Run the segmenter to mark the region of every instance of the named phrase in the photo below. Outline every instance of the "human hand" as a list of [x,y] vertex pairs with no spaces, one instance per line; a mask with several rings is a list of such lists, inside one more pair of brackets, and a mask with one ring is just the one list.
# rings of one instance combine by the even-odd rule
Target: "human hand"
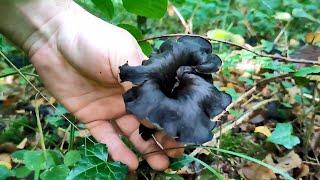
[[[147,161],[154,170],[162,170],[168,167],[169,163],[168,156],[175,156],[182,154],[183,150],[174,150],[162,151],[154,140],[144,141],[139,134],[138,128],[140,124],[139,120],[132,115],[126,114],[122,94],[126,89],[130,88],[130,84],[120,84],[118,80],[118,67],[128,61],[129,65],[140,65],[142,61],[145,57],[134,38],[126,31],[105,22],[91,15],[72,2],[69,8],[56,14],[40,25],[38,30],[27,36],[22,46],[28,52],[32,62],[45,85],[55,98],[60,102],[81,121],[85,124],[94,138],[98,141],[107,145],[109,153],[113,159],[119,161],[128,165],[131,170],[137,169],[138,164],[138,160],[136,156],[121,140],[119,134],[121,133],[129,138],[129,139],[142,154],[154,151],[160,151],[157,153],[151,154],[145,157]],[[155,136],[158,141],[165,148],[176,147],[180,145],[172,138],[166,135],[162,132],[158,132]]]

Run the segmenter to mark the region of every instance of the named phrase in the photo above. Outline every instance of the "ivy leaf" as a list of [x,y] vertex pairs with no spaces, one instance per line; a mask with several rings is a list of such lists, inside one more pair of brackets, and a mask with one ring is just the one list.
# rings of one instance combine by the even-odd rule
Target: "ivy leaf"
[[84,150],[85,156],[90,157],[94,157],[100,159],[102,161],[107,161],[108,155],[108,154],[107,150],[106,145],[102,144],[100,144],[96,143],[98,144],[88,145],[86,146],[88,147],[84,147]]
[[19,178],[20,179],[27,177],[32,171],[25,166],[21,166],[21,167],[16,168],[12,170],[15,177]]
[[159,19],[160,18],[166,13],[168,1],[166,0],[138,0],[140,1],[132,0],[122,0],[124,8],[129,12],[133,13],[137,15],[144,16],[146,17]]
[[29,151],[27,150],[17,150],[19,151],[15,151],[15,152],[11,154],[11,157],[16,161],[23,161],[24,157],[23,159],[25,153]]
[[296,145],[300,143],[299,137],[292,135],[293,129],[292,124],[290,123],[277,123],[275,130],[272,132],[271,136],[269,136],[267,140],[275,144],[279,144],[284,146],[284,147],[288,149],[291,149]]
[[92,0],[93,4],[106,16],[110,19],[113,17],[114,13],[114,8],[113,4],[111,0]]
[[170,168],[174,170],[178,170],[189,164],[194,161],[191,157],[190,159],[190,156],[184,155],[182,157],[174,159],[171,163],[170,166]]
[[294,17],[305,18],[310,20],[314,22],[320,23],[320,21],[315,18],[311,15],[304,11],[303,9],[299,8],[295,8],[294,10],[293,8],[292,14]]
[[97,144],[92,146],[86,147],[85,146],[83,156],[81,159],[71,171],[66,179],[68,180],[79,179],[92,179],[96,178],[99,179],[103,179],[120,180],[125,179],[128,170],[127,166],[124,165],[118,162],[109,162],[107,161],[107,157],[108,155],[106,146],[102,144]]
[[43,180],[65,180],[68,175],[68,174],[70,171],[66,165],[60,165],[53,167],[49,169],[48,169],[41,174],[40,178]]
[[296,72],[294,74],[295,76],[300,77],[304,77],[310,74],[313,74],[320,73],[320,66],[318,66],[314,65],[316,66],[304,67],[300,69]]
[[6,166],[0,165],[0,180],[4,180],[12,176],[12,173]]
[[60,116],[65,114],[68,113],[68,109],[67,111],[63,106],[59,104],[56,108],[55,112],[52,114],[55,116]]
[[41,151],[26,151],[23,156],[25,166],[31,170],[40,171],[38,170],[45,169],[46,165],[46,160],[43,152]]
[[264,40],[261,40],[262,45],[264,50],[268,53],[270,53],[272,50],[274,46],[273,42],[268,41]]
[[57,116],[47,116],[46,119],[47,122],[55,127],[59,127],[63,125],[65,122],[61,117]]
[[72,166],[76,163],[81,159],[81,155],[79,151],[73,150],[72,150],[68,152],[67,153],[65,156],[64,160],[64,164],[67,166]]

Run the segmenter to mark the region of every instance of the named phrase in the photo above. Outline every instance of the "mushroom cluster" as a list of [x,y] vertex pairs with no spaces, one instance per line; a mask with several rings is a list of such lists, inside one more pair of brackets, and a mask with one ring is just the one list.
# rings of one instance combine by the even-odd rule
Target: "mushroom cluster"
[[[209,120],[221,113],[231,102],[231,96],[219,90],[213,86],[213,81],[211,73],[218,71],[221,61],[219,57],[212,53],[212,46],[207,40],[199,37],[184,36],[174,40],[167,40],[161,46],[158,53],[152,55],[148,60],[144,60],[141,66],[130,66],[127,64],[120,66],[120,77],[121,81],[131,81],[135,86],[126,92],[123,96],[127,112],[136,115],[138,118],[148,120],[158,128],[162,129],[172,137],[176,137],[178,141],[185,143],[201,144],[212,139],[212,129],[217,125]],[[151,133],[156,132],[140,126],[140,131]],[[148,135],[144,135],[143,138],[148,140]]]

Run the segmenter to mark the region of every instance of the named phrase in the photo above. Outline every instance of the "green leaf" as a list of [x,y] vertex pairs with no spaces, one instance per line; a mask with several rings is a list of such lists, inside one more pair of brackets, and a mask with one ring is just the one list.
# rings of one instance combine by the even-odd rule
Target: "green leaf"
[[46,167],[46,160],[43,152],[41,151],[29,151],[25,152],[23,157],[25,166],[31,170],[35,170],[35,171],[43,169]]
[[57,116],[47,116],[46,119],[47,122],[55,127],[59,127],[63,125],[65,122],[61,117]]
[[110,19],[113,17],[114,13],[114,8],[113,4],[111,0],[92,0],[93,4],[106,16]]
[[294,17],[305,18],[315,22],[320,23],[320,21],[315,18],[311,15],[304,11],[303,9],[299,8],[295,8],[294,10],[293,8],[292,14]]
[[55,112],[52,114],[55,116],[60,116],[65,114],[68,113],[68,109],[67,111],[63,106],[59,104],[56,108]]
[[102,144],[96,144],[94,145],[89,145],[88,147],[84,147],[83,150],[83,155],[80,160],[76,165],[70,172],[67,178],[67,180],[78,179],[91,179],[95,178],[102,179],[113,179],[117,180],[124,179],[128,171],[128,167],[118,162],[108,162],[107,159],[108,154],[107,151],[106,145]]
[[234,88],[228,88],[225,92],[229,94],[232,98],[232,101],[234,101],[238,99],[240,95],[240,94],[236,92]]
[[97,143],[98,144],[91,145],[87,145],[87,147],[84,147],[85,156],[90,157],[95,157],[101,160],[102,161],[107,161],[108,157],[108,155],[107,148],[105,144],[101,144]]
[[21,167],[16,168],[12,170],[15,177],[19,178],[20,179],[27,177],[32,171],[25,166],[21,166]]
[[140,40],[143,39],[143,36],[141,31],[136,27],[132,25],[126,24],[118,24],[117,26],[122,28],[128,31],[136,40]]
[[270,51],[271,53],[271,49],[272,50],[274,45],[273,42],[268,41],[264,40],[261,40],[262,45],[264,50],[269,53]]
[[271,136],[269,136],[267,140],[273,143],[282,145],[286,148],[289,149],[291,149],[296,145],[300,143],[299,137],[292,135],[293,129],[292,124],[290,123],[277,123],[275,130],[272,132]]
[[12,174],[10,170],[6,167],[2,165],[0,165],[0,180],[4,180],[12,176]]
[[146,56],[150,56],[150,54],[151,54],[153,50],[151,44],[146,41],[142,42],[139,42],[139,45],[143,52]]
[[[127,24],[119,24],[118,27],[120,27],[126,30],[138,41],[143,39],[143,37],[142,33],[137,27]],[[145,41],[141,42],[139,42],[139,45],[145,55],[148,56],[151,54],[152,50],[152,48],[149,42]]]
[[65,180],[67,177],[70,171],[66,165],[59,165],[54,167],[53,167],[49,169],[48,169],[41,174],[40,178],[43,180]]
[[24,157],[23,159],[25,153],[30,151],[28,150],[19,150],[17,151],[16,151],[13,153],[11,155],[12,158],[19,161],[23,161]]
[[167,4],[168,4],[167,0],[138,0],[140,1],[134,0],[122,0],[124,8],[129,12],[133,13],[137,15],[143,16],[151,18],[155,18],[159,19],[159,18],[163,17],[166,12],[167,8]]
[[171,163],[170,166],[170,168],[174,170],[178,170],[194,161],[195,160],[186,155],[183,155],[182,157],[174,159]]
[[47,150],[46,153],[47,153],[46,164],[46,168],[48,168],[59,165],[63,163],[63,156],[61,152],[57,150]]
[[64,158],[64,164],[67,166],[72,166],[76,163],[81,159],[81,155],[79,151],[75,150],[72,150],[68,152],[67,153]]
[[320,73],[320,66],[318,66],[314,65],[316,66],[304,67],[300,69],[296,72],[294,74],[295,76],[300,77],[304,77],[310,74],[313,74]]

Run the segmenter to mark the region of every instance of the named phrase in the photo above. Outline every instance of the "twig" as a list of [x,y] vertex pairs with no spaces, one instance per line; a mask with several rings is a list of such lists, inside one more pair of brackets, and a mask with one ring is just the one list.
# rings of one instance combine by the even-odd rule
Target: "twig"
[[[0,74],[0,78],[4,78],[5,77],[15,75],[20,73],[17,72],[12,72],[10,73],[5,74],[1,75]],[[31,73],[23,72],[24,75],[32,76],[36,77],[40,77],[38,75]]]
[[236,105],[238,104],[246,98],[252,95],[257,89],[261,89],[262,88],[267,84],[273,81],[278,80],[291,76],[291,74],[285,74],[281,75],[265,79],[262,80],[257,82],[253,87],[248,90],[243,94],[234,102],[228,105],[226,109],[218,115],[211,120],[213,121],[217,121],[232,108]]
[[[253,106],[248,112],[243,115],[238,119],[230,124],[225,125],[221,130],[221,134],[220,132],[214,134],[214,139],[206,143],[203,144],[206,146],[214,146],[216,143],[215,139],[217,139],[221,135],[232,129],[234,127],[240,124],[249,119],[249,118],[254,112],[255,111],[260,108],[269,103],[278,100],[275,98],[271,99],[268,99],[260,102]],[[194,156],[202,150],[202,148],[197,148],[189,155]]]
[[181,23],[184,27],[185,29],[185,33],[192,33],[192,32],[188,24],[185,20],[184,18],[176,7],[172,4],[171,5],[171,6],[174,12],[178,17],[181,22]]
[[186,36],[197,37],[201,37],[210,41],[213,41],[222,43],[243,49],[252,53],[258,56],[262,57],[266,57],[279,60],[284,62],[299,63],[307,64],[320,65],[320,61],[309,60],[303,59],[295,59],[278,55],[272,55],[261,52],[257,52],[245,46],[234,43],[228,41],[213,39],[205,36],[190,34],[166,34],[168,35],[164,35],[152,37],[141,40],[138,41],[140,42],[167,37],[175,37]]

